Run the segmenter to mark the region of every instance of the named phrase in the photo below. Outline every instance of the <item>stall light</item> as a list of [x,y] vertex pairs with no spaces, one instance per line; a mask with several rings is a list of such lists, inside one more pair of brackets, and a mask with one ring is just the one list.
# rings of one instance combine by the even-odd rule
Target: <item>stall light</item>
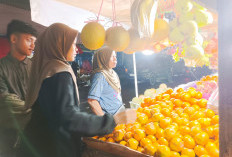
[[141,52],[145,55],[150,55],[154,54],[154,51],[150,50],[144,50]]

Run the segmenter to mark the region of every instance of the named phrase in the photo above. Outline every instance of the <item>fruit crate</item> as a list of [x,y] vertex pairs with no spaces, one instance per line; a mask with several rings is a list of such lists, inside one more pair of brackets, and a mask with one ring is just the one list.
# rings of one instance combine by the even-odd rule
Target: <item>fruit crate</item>
[[[96,154],[102,157],[104,156],[113,157],[147,157],[152,157],[152,156],[145,154],[141,153],[130,148],[117,143],[107,142],[95,139],[89,137],[85,137],[84,136],[83,141],[87,146],[88,147],[94,149],[98,151],[103,152],[102,154],[98,152],[99,153],[95,153],[94,157],[95,156],[96,157]],[[107,154],[109,155],[106,155]]]

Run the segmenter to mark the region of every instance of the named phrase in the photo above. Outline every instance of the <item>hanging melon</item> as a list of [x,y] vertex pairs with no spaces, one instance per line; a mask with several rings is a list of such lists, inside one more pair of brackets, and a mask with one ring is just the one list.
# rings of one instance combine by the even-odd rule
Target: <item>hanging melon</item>
[[129,33],[122,27],[121,26],[118,26],[114,27],[109,27],[111,28],[107,29],[106,34],[106,42],[105,40],[106,45],[110,47],[112,49],[116,51],[121,51],[125,50],[128,46],[130,41]]
[[105,31],[104,27],[100,24],[96,22],[91,22],[87,24],[83,27],[83,28],[81,32],[81,40],[84,46],[89,49],[91,50],[95,50],[98,49],[103,46],[103,45],[105,41]]
[[152,38],[154,42],[157,42],[162,40],[168,37],[169,31],[169,25],[165,20],[161,19],[156,19],[154,23],[154,31],[153,36]]

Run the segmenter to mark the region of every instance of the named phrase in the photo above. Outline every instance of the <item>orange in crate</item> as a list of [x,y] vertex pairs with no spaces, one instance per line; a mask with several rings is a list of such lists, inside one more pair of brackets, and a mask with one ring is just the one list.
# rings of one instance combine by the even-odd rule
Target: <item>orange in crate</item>
[[152,144],[152,141],[148,138],[142,138],[140,142],[140,146],[144,147],[149,144]]
[[145,132],[147,135],[154,135],[156,132],[156,128],[154,124],[153,123],[149,123],[144,126]]
[[126,146],[127,142],[125,141],[121,141],[119,144]]
[[145,114],[140,114],[137,118],[137,122],[138,122],[143,125],[144,123],[145,125],[148,121],[148,116]]
[[208,153],[204,147],[200,145],[196,145],[198,146],[195,146],[194,151],[195,152],[197,156],[206,155],[208,155]]
[[193,149],[195,146],[195,142],[193,138],[189,135],[185,135],[183,138],[184,143],[184,147],[191,149]]
[[127,146],[131,148],[132,149],[137,150],[139,142],[135,139],[133,138],[129,139],[127,142]]
[[113,137],[115,141],[119,142],[119,141],[123,140],[123,139],[125,132],[124,130],[115,130],[113,134],[114,134],[114,137]]
[[186,155],[188,157],[195,157],[195,153],[193,149],[183,148],[183,150],[181,152],[182,157],[184,155]]
[[211,122],[213,124],[219,124],[219,115],[216,115],[212,117]]
[[187,93],[183,93],[181,96],[181,100],[184,101],[188,102],[190,100],[191,96],[191,95]]
[[133,137],[133,133],[130,131],[128,132],[126,132],[123,139],[126,141],[127,141],[131,138]]
[[171,151],[170,156],[168,157],[181,157],[179,153],[174,151]]
[[160,145],[164,145],[168,146],[169,144],[168,140],[164,137],[162,137],[157,140],[157,141],[159,144]]
[[145,146],[144,149],[144,153],[149,155],[154,156],[154,155],[157,150],[157,148],[151,144],[149,144]]
[[203,146],[207,144],[209,140],[209,135],[205,132],[202,131],[202,132],[197,133],[194,137],[195,142],[198,144]]
[[205,99],[200,99],[197,103],[197,105],[201,108],[206,108],[207,106],[207,100]]
[[143,138],[146,137],[145,132],[141,129],[138,129],[134,130],[134,135],[133,135],[136,140],[139,141]]
[[170,145],[169,145],[171,149],[172,150],[177,152],[181,152],[184,147],[184,143],[182,139],[177,137],[175,137],[170,141]]
[[202,97],[202,93],[198,91],[195,96],[196,99],[201,99]]
[[183,103],[180,99],[175,99],[173,103],[175,107],[181,107]]
[[165,145],[159,145],[157,149],[157,151],[156,155],[160,157],[170,157],[171,153],[171,151],[169,147]]
[[160,120],[160,127],[164,129],[165,128],[169,126],[170,124],[171,126],[172,120],[170,117],[167,117]]
[[161,128],[157,128],[156,134],[155,135],[157,139],[158,139],[165,136],[164,134],[164,130]]
[[151,140],[153,144],[157,142],[156,139],[157,138],[153,135],[148,135],[147,138]]

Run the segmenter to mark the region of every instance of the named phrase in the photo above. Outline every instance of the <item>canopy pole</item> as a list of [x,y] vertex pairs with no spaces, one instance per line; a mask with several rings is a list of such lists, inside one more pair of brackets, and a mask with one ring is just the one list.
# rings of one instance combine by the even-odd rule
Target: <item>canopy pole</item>
[[135,94],[137,98],[138,96],[138,90],[137,77],[136,64],[135,53],[133,53],[133,62],[134,72],[134,76],[135,90]]

